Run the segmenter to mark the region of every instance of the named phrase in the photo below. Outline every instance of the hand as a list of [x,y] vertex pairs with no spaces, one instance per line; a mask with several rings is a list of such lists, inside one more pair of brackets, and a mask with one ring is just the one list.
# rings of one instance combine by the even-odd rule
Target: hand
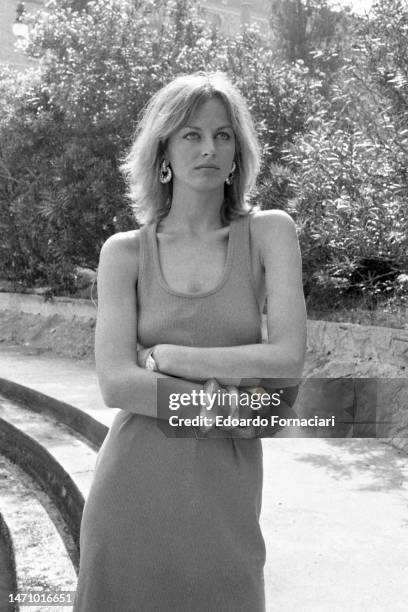
[[137,362],[140,367],[145,368],[146,366],[146,360],[148,356],[150,353],[152,347],[146,349],[143,345],[139,344],[137,346]]
[[237,395],[236,399],[235,412],[236,413],[231,416],[236,419],[244,419],[249,421],[250,425],[226,426],[219,427],[221,429],[230,432],[232,438],[252,439],[259,437],[262,432],[266,429],[266,426],[258,426],[252,425],[252,420],[258,415],[262,416],[262,414],[265,409],[256,410],[251,407],[251,400],[244,402],[240,399],[245,395],[250,397],[254,393],[259,395],[267,392],[261,387],[247,387],[238,389],[233,387],[231,392],[235,391]]
[[[226,414],[221,415],[225,418],[228,417],[235,419],[240,417],[240,407],[239,403],[240,391],[238,387],[231,385],[227,385],[224,390],[229,396],[229,400],[226,406]],[[225,431],[233,431],[237,427],[234,425],[226,425],[228,424],[218,427]]]
[[[200,412],[200,417],[206,417],[206,423],[198,427],[200,434],[205,435],[212,430],[215,426],[216,418],[218,411],[213,409],[206,409],[210,402],[205,402],[202,406]],[[204,393],[210,395],[210,396],[215,394],[222,389],[222,388],[215,378],[207,380],[204,384]]]
[[[251,408],[240,406],[240,396],[244,394],[250,395],[250,390],[243,391],[236,387],[231,385],[225,387],[221,386],[216,379],[209,379],[204,385],[204,392],[210,395],[214,395],[218,393],[221,399],[225,393],[229,395],[221,402],[216,402],[211,410],[207,410],[208,403],[202,406],[200,416],[206,416],[206,423],[199,427],[200,434],[206,436],[214,429],[217,415],[225,419],[230,416],[232,419],[247,418],[257,416]],[[218,426],[217,429],[228,432],[232,435],[225,437],[242,438],[247,439],[256,437],[258,429],[252,426],[227,425]]]

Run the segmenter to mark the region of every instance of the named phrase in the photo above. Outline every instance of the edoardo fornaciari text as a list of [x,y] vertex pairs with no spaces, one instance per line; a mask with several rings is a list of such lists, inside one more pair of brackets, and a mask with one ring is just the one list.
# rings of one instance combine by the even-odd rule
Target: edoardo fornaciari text
[[207,427],[213,425],[217,427],[264,427],[268,426],[277,427],[335,427],[335,416],[324,418],[316,416],[309,418],[284,418],[278,415],[271,415],[267,417],[256,416],[248,418],[234,418],[230,416],[225,417],[221,415],[213,417],[202,415],[191,418],[179,417],[175,414],[168,418],[170,426],[177,427]]

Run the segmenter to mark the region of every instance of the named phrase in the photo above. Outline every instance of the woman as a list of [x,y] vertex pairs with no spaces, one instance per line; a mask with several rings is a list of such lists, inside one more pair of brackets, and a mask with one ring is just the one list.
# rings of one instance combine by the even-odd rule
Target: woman
[[[248,379],[295,378],[301,376],[305,344],[305,312],[301,281],[301,264],[295,228],[289,216],[280,211],[252,212],[245,199],[259,170],[259,150],[252,121],[243,98],[222,73],[199,73],[175,79],[154,96],[143,115],[131,150],[124,165],[141,230],[119,233],[109,238],[102,248],[98,276],[98,313],[96,335],[96,365],[102,393],[107,406],[121,408],[100,450],[93,485],[85,506],[81,530],[81,558],[75,612],[222,612],[259,612],[265,609],[263,581],[264,543],[259,526],[262,479],[262,449],[260,439],[244,439],[248,430],[236,428],[232,437],[213,427],[214,420],[172,436],[163,426],[170,395],[220,389],[219,385],[248,386]],[[261,344],[261,315],[266,295],[268,300],[268,343]],[[206,413],[206,402],[183,409],[191,417]],[[225,408],[220,406],[213,413],[225,414]]]

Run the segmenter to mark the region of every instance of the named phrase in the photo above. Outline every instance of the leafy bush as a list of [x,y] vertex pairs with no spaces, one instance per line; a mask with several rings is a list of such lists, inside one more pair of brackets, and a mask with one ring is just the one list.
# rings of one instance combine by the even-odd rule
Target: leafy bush
[[[140,112],[153,93],[176,75],[202,69],[227,71],[246,94],[257,121],[265,152],[264,178],[268,176],[270,162],[278,159],[284,142],[291,140],[304,123],[307,112],[307,84],[303,67],[276,64],[254,30],[232,39],[206,28],[190,3],[155,0],[134,3],[128,0],[106,0],[88,3],[83,11],[75,11],[67,1],[52,5],[50,12],[41,14],[34,25],[28,51],[40,60],[39,69],[25,81],[12,85],[14,102],[8,97],[4,103],[9,111],[0,120],[1,149],[0,160],[9,172],[0,177],[5,241],[0,252],[0,264],[4,274],[23,283],[45,283],[56,291],[71,291],[75,285],[74,266],[96,268],[100,245],[112,232],[135,227],[125,197],[125,187],[118,171],[118,161],[128,146]],[[268,204],[268,194],[261,189],[257,198],[263,206]],[[3,74],[2,85],[4,91],[11,86],[12,77]]]
[[[331,89],[332,97],[318,107],[307,123],[307,131],[297,137],[284,154],[284,159],[292,171],[300,197],[289,205],[301,228],[301,239],[305,261],[306,286],[309,291],[352,292],[370,296],[372,304],[382,293],[399,292],[396,282],[399,272],[408,269],[408,222],[406,200],[408,192],[407,170],[408,164],[408,100],[407,94],[408,56],[403,42],[408,22],[408,7],[402,11],[401,3],[389,0],[386,6],[378,4],[372,19],[361,22],[353,52],[344,58],[344,66]],[[394,12],[396,5],[401,8],[402,14]]]
[[[266,44],[254,28],[232,38],[204,25],[193,2],[185,0],[108,0],[90,2],[59,0],[36,19],[27,51],[39,60],[38,69],[21,76],[3,68],[0,72],[0,216],[0,265],[3,275],[24,285],[47,284],[54,292],[70,292],[76,288],[75,266],[96,268],[101,243],[113,232],[134,227],[117,163],[129,144],[141,110],[155,91],[178,74],[201,70],[224,70],[232,77],[249,102],[263,147],[264,161],[254,199],[263,208],[284,208],[293,214],[298,222],[304,262],[306,291],[334,297],[353,290],[376,298],[379,291],[397,290],[398,280],[407,268],[407,258],[408,128],[408,63],[406,41],[408,10],[399,0],[378,3],[371,20],[344,18],[329,11],[324,0],[310,3],[312,24],[324,23],[336,43],[334,53],[313,27],[304,50],[317,53],[308,69],[297,51],[290,62]],[[339,31],[347,33],[347,44],[340,44]],[[302,36],[311,29],[303,19]]]

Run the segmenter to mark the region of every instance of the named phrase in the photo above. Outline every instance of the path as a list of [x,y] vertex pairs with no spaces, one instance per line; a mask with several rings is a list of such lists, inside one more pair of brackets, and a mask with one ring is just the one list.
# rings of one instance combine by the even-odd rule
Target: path
[[[262,522],[267,551],[266,576],[267,612],[358,612],[368,610],[372,612],[407,611],[408,591],[408,456],[378,440],[366,439],[275,439],[263,440],[265,471]],[[0,377],[8,378],[86,410],[107,424],[111,421],[116,411],[104,408],[98,392],[92,364],[62,359],[50,354],[3,346],[0,350]]]

